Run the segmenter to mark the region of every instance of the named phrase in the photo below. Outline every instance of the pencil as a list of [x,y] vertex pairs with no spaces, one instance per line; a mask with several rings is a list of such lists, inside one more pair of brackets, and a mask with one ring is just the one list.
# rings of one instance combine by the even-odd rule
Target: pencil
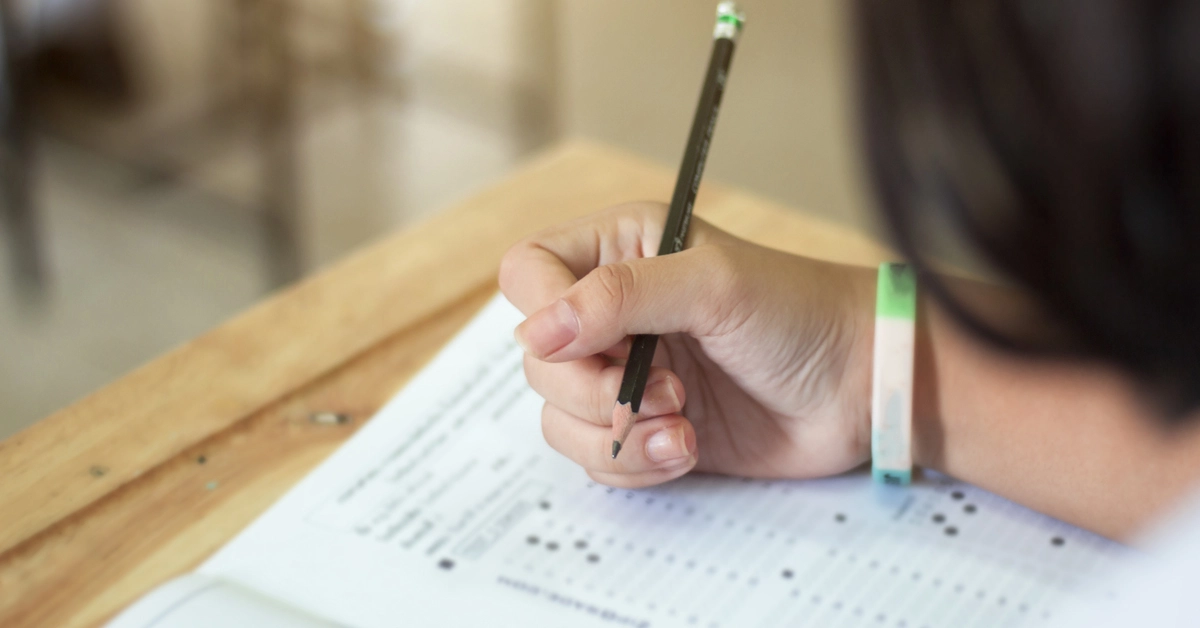
[[[680,252],[685,246],[693,208],[712,137],[737,38],[744,24],[744,16],[734,2],[721,2],[717,8],[711,56],[669,210],[658,252],[659,256]],[[642,334],[634,337],[613,413],[613,438],[611,455],[615,460],[636,422],[658,339],[658,335]]]

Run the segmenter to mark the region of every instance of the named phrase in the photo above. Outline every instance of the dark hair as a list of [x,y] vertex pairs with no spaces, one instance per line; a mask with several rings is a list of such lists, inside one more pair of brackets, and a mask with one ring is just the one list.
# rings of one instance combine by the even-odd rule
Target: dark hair
[[[855,13],[861,118],[869,171],[886,221],[901,251],[923,272],[924,283],[963,324],[996,344],[1019,350],[1098,359],[1116,364],[1154,392],[1172,419],[1200,407],[1200,2],[1140,0],[858,0]],[[969,247],[993,270],[1025,290],[1059,333],[1053,341],[996,327],[931,272],[930,235],[935,222]]]

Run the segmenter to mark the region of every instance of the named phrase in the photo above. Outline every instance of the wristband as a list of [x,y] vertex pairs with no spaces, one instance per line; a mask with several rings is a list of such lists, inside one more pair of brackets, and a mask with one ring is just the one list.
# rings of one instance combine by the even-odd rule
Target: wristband
[[907,485],[911,480],[912,401],[914,360],[916,301],[916,275],[909,265],[901,263],[883,263],[878,270],[872,389],[872,475],[877,482],[892,485]]

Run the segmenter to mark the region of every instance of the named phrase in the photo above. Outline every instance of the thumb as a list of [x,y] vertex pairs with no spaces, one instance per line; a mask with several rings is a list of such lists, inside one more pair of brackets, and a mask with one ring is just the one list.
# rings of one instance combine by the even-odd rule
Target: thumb
[[515,330],[516,339],[529,354],[545,361],[564,362],[603,352],[632,334],[661,334],[681,332],[696,336],[714,335],[726,326],[739,300],[735,293],[738,277],[729,247],[706,244],[676,254],[626,261],[597,267],[568,289],[558,300],[535,312]]

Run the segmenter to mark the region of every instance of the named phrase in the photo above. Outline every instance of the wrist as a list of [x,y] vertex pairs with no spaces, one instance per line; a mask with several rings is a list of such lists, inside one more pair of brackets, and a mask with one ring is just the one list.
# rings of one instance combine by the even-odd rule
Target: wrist
[[845,319],[849,329],[848,337],[852,339],[848,351],[848,359],[842,375],[843,408],[845,415],[854,425],[855,448],[863,462],[871,460],[872,423],[871,414],[874,353],[876,281],[876,270],[872,268],[853,268],[844,285],[848,286],[851,293]]
[[944,432],[941,418],[938,379],[938,372],[935,348],[936,326],[943,323],[937,316],[937,307],[927,298],[920,298],[918,302],[915,333],[912,411],[912,453],[914,466],[942,471],[944,466]]

